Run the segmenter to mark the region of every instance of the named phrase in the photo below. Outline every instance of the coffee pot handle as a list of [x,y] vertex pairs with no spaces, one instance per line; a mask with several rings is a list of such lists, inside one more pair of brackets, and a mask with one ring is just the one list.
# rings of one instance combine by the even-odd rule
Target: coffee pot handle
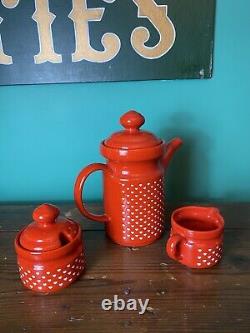
[[107,216],[105,214],[101,215],[94,214],[88,211],[83,202],[82,193],[83,195],[83,189],[85,182],[90,174],[96,171],[102,170],[100,171],[106,172],[108,167],[104,164],[100,163],[93,163],[81,170],[76,180],[74,188],[74,194],[75,202],[78,208],[83,215],[88,218],[95,221],[102,222],[106,222],[109,220]]
[[183,237],[177,234],[172,234],[174,235],[171,235],[167,242],[166,247],[166,251],[170,258],[175,259],[173,260],[178,260],[179,258],[177,251],[177,246],[181,243],[179,242],[183,241]]

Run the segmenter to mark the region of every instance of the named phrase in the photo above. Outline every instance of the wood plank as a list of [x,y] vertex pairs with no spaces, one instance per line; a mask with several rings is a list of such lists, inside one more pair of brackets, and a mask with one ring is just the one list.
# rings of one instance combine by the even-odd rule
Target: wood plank
[[[30,204],[0,204],[0,230],[13,231],[19,230],[32,221],[32,213],[34,209],[39,203],[32,203]],[[224,216],[226,228],[245,228],[250,229],[250,203],[195,203],[198,205],[215,206],[219,208],[223,216]],[[84,230],[104,230],[104,224],[91,221],[83,217],[73,203],[61,203],[56,202],[55,204],[61,209],[61,213],[81,223]],[[174,208],[189,204],[191,203],[182,203],[180,204],[170,204],[167,206],[166,219],[166,225],[169,229],[170,215]],[[103,210],[102,205],[98,202],[91,202],[87,204],[91,211],[100,215]]]
[[[0,332],[70,332],[129,332],[193,332],[248,333],[250,325],[249,313],[250,309],[250,230],[236,229],[228,229],[225,233],[225,240],[224,257],[221,263],[212,269],[202,270],[190,270],[168,258],[165,253],[165,244],[168,233],[153,245],[138,249],[126,248],[114,244],[106,238],[103,231],[85,231],[84,234],[88,264],[86,272],[79,280],[70,287],[54,295],[42,295],[36,294],[22,287],[18,275],[13,247],[15,232],[0,232]],[[150,299],[149,309],[143,316],[133,311],[101,311],[101,299],[106,298],[112,299],[115,294],[125,299],[132,298]]]

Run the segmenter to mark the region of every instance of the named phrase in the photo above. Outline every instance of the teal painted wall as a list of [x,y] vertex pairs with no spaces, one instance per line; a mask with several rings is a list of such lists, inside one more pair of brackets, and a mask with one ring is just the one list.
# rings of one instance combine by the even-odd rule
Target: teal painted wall
[[[214,78],[210,80],[135,82],[119,83],[76,84],[0,87],[0,201],[26,201],[31,200],[40,201],[71,200],[73,196],[72,186],[79,170],[90,162],[103,161],[99,154],[99,142],[119,127],[118,120],[120,114],[131,108],[141,111],[146,117],[146,127],[165,139],[178,135],[184,139],[185,143],[172,162],[167,178],[169,198],[177,201],[218,199],[222,200],[250,200],[250,156],[248,147],[250,140],[250,22],[249,16],[250,6],[249,0],[218,0],[217,6]],[[86,192],[88,200],[101,198],[101,175],[96,175],[90,180]]]

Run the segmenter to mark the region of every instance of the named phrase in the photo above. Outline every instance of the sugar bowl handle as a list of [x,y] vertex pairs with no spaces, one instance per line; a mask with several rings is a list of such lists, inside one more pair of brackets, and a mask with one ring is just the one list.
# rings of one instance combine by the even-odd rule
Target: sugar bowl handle
[[106,222],[109,220],[107,216],[105,214],[101,215],[94,214],[88,211],[85,206],[83,202],[82,196],[83,192],[83,188],[86,180],[91,173],[101,170],[101,171],[106,172],[108,167],[104,164],[100,163],[93,163],[95,164],[91,164],[83,169],[82,170],[79,174],[76,180],[74,188],[74,196],[76,204],[81,213],[86,217],[92,220],[100,222]]

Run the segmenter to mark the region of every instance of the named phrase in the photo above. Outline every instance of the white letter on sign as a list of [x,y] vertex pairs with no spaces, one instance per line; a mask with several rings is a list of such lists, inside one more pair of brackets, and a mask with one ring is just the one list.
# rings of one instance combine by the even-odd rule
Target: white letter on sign
[[90,44],[89,27],[88,21],[101,21],[105,10],[105,8],[87,8],[86,0],[72,0],[73,8],[68,17],[74,22],[76,47],[75,51],[72,55],[72,61],[75,62],[86,60],[99,63],[107,62],[113,59],[119,52],[121,45],[120,39],[116,34],[112,33],[105,33],[102,37],[101,42],[104,48],[104,51],[98,51],[92,48]]
[[35,0],[35,7],[36,9],[32,17],[32,18],[37,24],[39,39],[40,46],[40,50],[39,54],[35,55],[34,58],[36,64],[40,64],[45,62],[58,63],[62,63],[62,56],[54,52],[53,38],[52,35],[51,26],[56,16],[49,11],[49,4],[48,0]]
[[[0,36],[0,64],[8,65],[13,64],[13,62],[12,57],[5,54],[3,50],[3,46],[1,37],[1,33]],[[1,0],[3,6],[9,9],[15,8],[18,5],[19,1],[20,0]],[[3,19],[1,16],[0,19],[0,25],[3,21]]]
[[138,27],[133,30],[131,37],[131,42],[132,46],[137,53],[141,56],[148,59],[156,59],[161,57],[167,53],[172,47],[174,43],[176,35],[174,26],[172,22],[167,15],[168,5],[158,5],[152,0],[132,0],[137,5],[138,9],[138,18],[148,18],[157,30],[160,36],[158,44],[153,47],[149,47],[144,44],[150,39],[150,34],[148,30],[144,27]]
[[[3,50],[2,40],[1,37],[1,33],[0,36],[0,64],[9,65],[13,63],[12,58],[11,56],[5,54]],[[3,21],[2,17],[0,17],[0,26],[2,22]]]
[[1,0],[2,3],[4,7],[8,8],[9,9],[15,8],[18,4],[20,0]]

